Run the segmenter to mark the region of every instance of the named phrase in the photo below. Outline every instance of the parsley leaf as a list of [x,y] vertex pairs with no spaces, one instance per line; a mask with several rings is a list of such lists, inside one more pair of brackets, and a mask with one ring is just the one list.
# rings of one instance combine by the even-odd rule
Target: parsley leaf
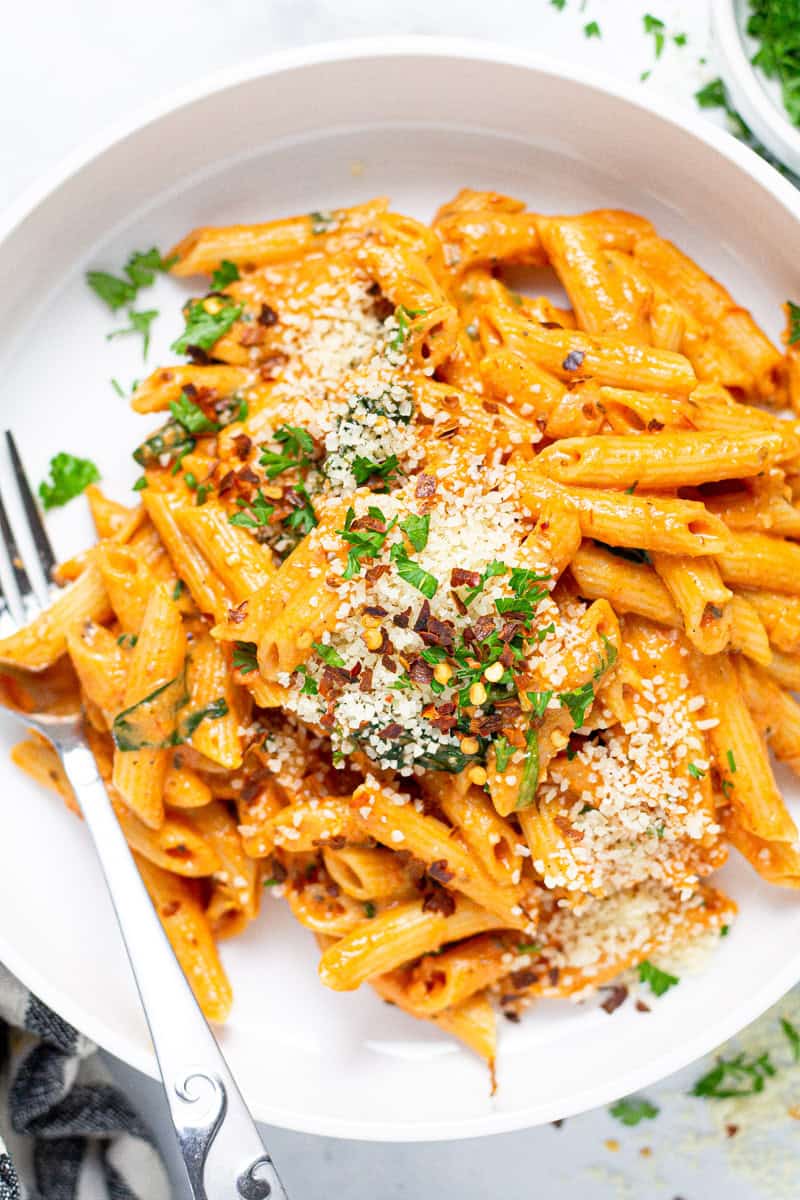
[[218,268],[214,270],[211,280],[212,290],[216,292],[224,290],[229,284],[240,279],[240,274],[236,264],[224,258]]
[[231,328],[241,315],[244,307],[240,304],[226,303],[211,311],[207,309],[208,300],[190,301],[184,312],[186,324],[183,332],[170,347],[174,352],[184,354],[191,348],[196,348],[206,351],[210,350]]
[[97,271],[89,271],[86,276],[88,284],[110,309],[114,312],[130,303],[136,298],[137,288],[134,284],[105,272]]
[[789,326],[788,341],[790,345],[795,344],[800,341],[800,306],[791,301],[787,301],[787,305],[789,318]]
[[124,270],[136,290],[152,285],[156,274],[167,272],[177,260],[177,255],[165,261],[156,247],[152,247],[148,252],[134,251],[129,258]]
[[260,464],[266,468],[265,473],[269,479],[273,479],[284,472],[293,468],[301,469],[310,465],[314,447],[313,438],[308,432],[300,427],[283,424],[274,431],[273,439],[283,447],[283,452],[275,452],[263,447]]
[[695,91],[694,98],[700,108],[714,108],[718,107],[727,108],[727,97],[722,79],[718,77],[712,80],[696,92]]
[[243,675],[248,674],[258,669],[257,652],[256,643],[241,641],[234,642],[233,659],[233,667]]
[[480,582],[475,587],[470,589],[464,597],[464,605],[469,606],[475,598],[483,589],[488,579],[502,575],[508,572],[508,567],[502,562],[498,560],[494,560],[489,563],[481,574]]
[[330,666],[342,668],[345,666],[345,661],[332,646],[319,642],[312,642],[312,647],[323,662]]
[[619,1100],[609,1108],[610,1115],[621,1123],[627,1126],[635,1126],[645,1119],[654,1119],[659,1113],[659,1108],[643,1097],[628,1097]]
[[588,39],[593,38],[601,38],[602,34],[599,24],[595,19],[585,25],[583,29],[584,36]]
[[700,780],[705,777],[705,771],[701,769],[691,761],[687,768],[689,774],[694,778]]
[[658,60],[662,55],[665,43],[664,21],[649,14],[643,14],[643,25],[645,34],[653,34],[655,46],[655,56]]
[[658,968],[648,960],[644,960],[638,964],[637,969],[640,981],[649,985],[650,989],[656,996],[660,996],[679,983],[678,978]]
[[515,748],[509,743],[505,735],[500,735],[495,739],[493,744],[495,755],[495,767],[498,774],[504,773],[514,753]]
[[423,309],[412,310],[401,304],[395,310],[394,316],[397,328],[389,342],[392,349],[398,352],[402,349],[415,318],[426,315],[427,310]]
[[535,716],[541,720],[553,695],[553,690],[539,692],[531,691],[525,693],[532,706],[532,710]]
[[722,1099],[734,1097],[754,1095],[763,1091],[767,1077],[775,1075],[776,1071],[770,1060],[768,1053],[764,1053],[749,1061],[743,1052],[729,1060],[719,1059],[716,1066],[695,1082],[690,1095],[701,1097]]
[[384,528],[380,530],[367,528],[355,530],[351,528],[355,519],[355,510],[351,507],[347,510],[344,528],[336,532],[350,545],[346,567],[343,577],[346,581],[359,574],[364,559],[375,558],[381,551],[389,532],[395,523],[394,519],[387,526],[382,512],[376,508],[370,508],[370,515],[384,523]]
[[587,712],[594,699],[594,690],[592,682],[587,682],[572,691],[559,694],[559,700],[563,706],[567,708],[572,718],[575,729],[583,725]]
[[292,510],[283,520],[284,527],[300,534],[301,538],[306,536],[318,523],[315,511],[306,491],[301,484],[295,486],[294,491],[302,501],[302,505]]
[[318,686],[315,680],[311,675],[306,665],[302,664],[296,668],[296,673],[302,677],[303,681],[300,691],[301,695],[318,695]]
[[389,481],[392,475],[396,475],[400,471],[397,456],[393,454],[381,463],[375,461],[366,457],[358,456],[354,459],[352,466],[352,472],[357,485],[362,485],[368,482],[371,478],[376,477]]
[[100,472],[94,463],[87,459],[79,458],[65,452],[61,452],[52,458],[49,465],[50,479],[42,481],[39,486],[39,495],[46,510],[63,505],[84,491],[88,485],[100,479]]
[[425,570],[414,560],[408,556],[404,546],[400,543],[396,543],[391,548],[390,557],[395,566],[400,577],[418,590],[429,599],[433,598],[438,588],[438,580],[430,573]]
[[275,509],[267,500],[259,490],[249,504],[242,503],[242,507],[240,511],[230,515],[228,519],[229,523],[235,526],[250,528],[258,528],[268,525]]
[[734,755],[733,750],[729,748],[726,753],[726,756],[729,768],[732,774],[737,773],[737,768],[736,761]]
[[401,521],[399,527],[408,537],[415,551],[422,552],[426,547],[429,535],[430,519],[429,515],[422,516],[411,514],[405,521]]
[[793,1058],[795,1062],[800,1061],[800,1034],[794,1025],[786,1018],[781,1018],[780,1022],[781,1027],[789,1042]]
[[526,736],[526,756],[522,771],[522,776],[515,806],[515,810],[524,810],[533,804],[539,779],[540,763],[538,735],[536,730],[532,725],[528,730]]
[[375,904],[371,901],[366,901],[364,905],[365,914],[368,919],[373,919],[376,914],[376,908]]
[[150,341],[150,327],[159,314],[159,310],[153,310],[135,311],[129,308],[128,312],[129,326],[113,331],[107,335],[107,340],[112,340],[118,337],[139,334],[143,339],[143,357],[146,358],[148,354]]
[[203,410],[183,391],[177,400],[170,401],[169,408],[172,415],[187,431],[193,434],[210,433],[218,432],[220,428],[219,424],[207,418]]

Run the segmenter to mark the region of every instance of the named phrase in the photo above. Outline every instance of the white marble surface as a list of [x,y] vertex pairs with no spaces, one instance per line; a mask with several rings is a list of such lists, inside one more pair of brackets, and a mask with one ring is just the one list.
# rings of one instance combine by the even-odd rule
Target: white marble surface
[[[82,142],[154,97],[213,70],[276,49],[336,38],[382,34],[457,34],[527,46],[635,82],[649,68],[653,74],[640,86],[665,92],[691,106],[694,89],[715,73],[708,41],[706,0],[570,0],[560,12],[546,0],[360,0],[140,0],[134,5],[112,0],[46,0],[7,7],[3,23],[3,65],[0,74],[0,206],[7,204]],[[772,1043],[781,1075],[764,1096],[732,1110],[688,1098],[685,1093],[704,1068],[700,1064],[648,1091],[661,1110],[658,1119],[626,1130],[601,1110],[570,1121],[559,1129],[545,1128],[473,1142],[396,1146],[332,1141],[269,1129],[265,1134],[294,1200],[316,1200],[324,1195],[359,1200],[420,1198],[525,1200],[534,1194],[549,1200],[678,1200],[792,1200],[800,1191],[793,1179],[800,1127],[786,1112],[800,1097],[800,1068],[791,1068],[774,1013],[747,1032],[748,1048],[761,1050]],[[164,1102],[158,1086],[113,1061],[112,1070],[131,1091],[152,1124],[170,1162],[176,1198],[188,1196],[171,1144]],[[688,32],[689,42],[683,49],[669,43],[659,63],[654,63],[653,40],[641,30],[646,10],[663,19],[671,33]],[[586,39],[582,27],[594,19],[601,25],[601,39]],[[791,998],[780,1009],[797,1019],[800,1001]],[[735,1136],[726,1136],[725,1124],[738,1126]]]

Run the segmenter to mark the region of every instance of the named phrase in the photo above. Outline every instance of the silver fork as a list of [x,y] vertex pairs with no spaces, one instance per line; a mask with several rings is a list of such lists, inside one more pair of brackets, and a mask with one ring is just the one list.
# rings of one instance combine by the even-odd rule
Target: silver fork
[[[59,716],[40,710],[41,683],[35,675],[0,669],[15,678],[13,706],[6,710],[48,739],[58,753],[83,814],[101,864],[150,1031],[176,1136],[195,1200],[227,1200],[234,1195],[244,1200],[289,1200],[232,1075],[171,948],[136,867],[83,734],[82,714],[78,711]],[[51,573],[56,560],[11,434],[6,432],[8,450],[29,532],[46,584],[30,581],[0,494],[0,534],[10,561],[14,586],[6,597],[0,584],[0,625],[4,634],[40,611],[52,594]],[[210,1196],[204,1183],[211,1144],[214,1178],[226,1183]],[[29,696],[30,710],[18,702],[21,693]],[[5,688],[0,702],[9,705],[9,690]]]

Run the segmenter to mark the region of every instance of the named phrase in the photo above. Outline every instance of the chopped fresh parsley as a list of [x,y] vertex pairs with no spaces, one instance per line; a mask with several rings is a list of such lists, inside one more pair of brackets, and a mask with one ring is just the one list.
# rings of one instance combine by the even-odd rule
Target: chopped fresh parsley
[[157,248],[153,247],[148,251],[144,252],[135,251],[130,256],[124,270],[133,285],[138,289],[152,285],[157,273],[166,273],[177,261],[177,255],[164,260]]
[[172,596],[172,600],[175,601],[179,600],[184,590],[185,586],[182,580],[178,579],[173,589]]
[[729,768],[732,774],[735,774],[737,771],[737,767],[735,757],[732,749],[729,748],[726,753],[726,756]]
[[665,26],[663,20],[648,14],[643,14],[643,26],[645,34],[649,35],[652,34],[654,38],[655,54],[656,59],[660,58],[663,52],[665,43]]
[[650,989],[656,996],[660,996],[679,983],[679,979],[657,967],[648,960],[644,960],[636,966],[640,982],[649,984]]
[[539,692],[533,691],[526,692],[526,696],[531,703],[533,713],[538,719],[542,718],[553,695],[553,690]]
[[303,664],[296,668],[296,673],[304,680],[300,689],[300,695],[318,695],[318,686],[315,680],[311,675],[306,665]]
[[344,528],[336,532],[350,545],[343,580],[349,580],[359,574],[365,559],[375,558],[381,552],[389,532],[395,524],[395,518],[387,525],[382,511],[374,506],[369,509],[369,515],[382,525],[381,529],[366,528],[354,530],[352,526],[355,520],[355,510],[350,506],[346,514]]
[[558,698],[563,707],[567,708],[573,721],[575,728],[579,728],[583,725],[587,712],[594,699],[594,687],[590,681],[567,693],[560,693]]
[[159,310],[153,310],[135,311],[129,308],[128,313],[129,326],[113,331],[107,335],[107,340],[112,340],[118,337],[138,334],[142,336],[143,342],[143,357],[146,358],[148,354],[150,341],[150,327],[159,314]]
[[301,538],[306,536],[317,524],[316,513],[305,489],[301,484],[295,486],[294,491],[302,502],[300,506],[293,509],[282,521],[285,528],[299,534]]
[[402,543],[396,543],[391,548],[390,557],[395,566],[400,577],[418,590],[429,599],[433,598],[438,588],[438,581],[433,575],[422,568],[419,563],[409,557]]
[[134,300],[137,294],[137,287],[130,282],[101,271],[91,271],[87,273],[87,282],[92,289],[114,313]]
[[800,15],[793,0],[750,0],[751,13],[747,27],[748,34],[762,43],[751,61],[769,78],[777,80],[780,85],[784,107],[793,124],[800,127]]
[[500,735],[494,740],[495,762],[496,771],[500,774],[504,773],[514,753],[515,749],[508,741],[505,735]]
[[715,1067],[696,1081],[690,1094],[699,1097],[721,1099],[754,1095],[763,1092],[766,1078],[775,1075],[776,1071],[770,1060],[768,1052],[748,1060],[743,1052],[729,1060],[719,1059]]
[[257,648],[255,643],[243,641],[236,641],[234,644],[233,657],[233,666],[240,674],[245,675],[258,670]]
[[414,320],[418,317],[427,315],[425,309],[412,310],[403,305],[399,305],[395,310],[394,316],[397,327],[389,343],[393,350],[398,351],[402,350]]
[[326,210],[318,210],[310,213],[309,217],[311,224],[311,231],[313,235],[318,236],[329,232],[336,224],[337,219],[335,214]]
[[595,20],[593,20],[585,24],[583,29],[584,35],[587,39],[596,38],[600,39],[602,35],[599,23]]
[[211,310],[206,306],[213,302],[209,300],[196,300],[189,302],[184,312],[186,322],[184,331],[170,347],[174,352],[184,354],[192,348],[208,351],[228,332],[241,315],[243,308],[242,304],[226,303],[213,306]]
[[277,452],[264,448],[260,460],[261,465],[266,468],[265,473],[268,479],[273,479],[290,469],[300,469],[310,466],[315,447],[313,437],[304,428],[283,424],[274,431],[273,439],[283,447],[282,452]]
[[148,487],[148,482],[146,476],[142,475],[135,482],[132,486],[134,491],[139,491],[143,490]]
[[524,810],[531,806],[534,802],[539,779],[540,763],[538,735],[535,727],[531,726],[528,730],[526,736],[526,755],[522,771],[522,776],[515,806],[515,810]]
[[422,552],[426,547],[429,535],[430,519],[429,515],[420,516],[412,513],[406,520],[400,522],[399,526],[409,539],[415,551]]
[[111,384],[117,395],[125,399],[126,393],[116,378],[111,378]]
[[371,901],[366,901],[364,905],[365,914],[368,919],[373,919],[376,914],[376,908],[375,904]]
[[726,92],[722,79],[718,77],[714,79],[695,92],[694,98],[700,108],[714,108],[718,107],[727,108],[728,104]]
[[787,305],[789,320],[789,325],[788,340],[789,344],[795,344],[800,341],[800,306],[791,301],[787,301]]
[[643,1097],[628,1097],[619,1100],[609,1108],[610,1115],[624,1125],[629,1126],[636,1126],[644,1119],[653,1119],[659,1115],[659,1108]]
[[239,511],[229,516],[228,520],[231,525],[248,528],[258,528],[268,525],[275,510],[274,505],[270,504],[259,490],[249,503],[242,500],[238,501],[241,506]]
[[224,258],[218,268],[214,270],[211,280],[212,290],[216,292],[222,291],[230,284],[240,279],[240,274],[236,264]]
[[788,1040],[792,1054],[793,1060],[796,1062],[800,1061],[800,1034],[794,1025],[786,1018],[781,1018],[780,1023],[783,1031]]
[[463,601],[466,606],[469,606],[475,598],[483,589],[488,579],[508,573],[508,568],[502,561],[494,560],[488,564],[482,573],[479,583],[468,591],[464,597]]
[[387,482],[392,482],[392,476],[399,473],[399,463],[396,455],[392,454],[387,459],[380,463],[366,457],[358,456],[354,459],[352,466],[352,472],[357,485],[363,485],[373,478],[383,479]]
[[341,668],[345,666],[344,660],[332,646],[319,642],[314,641],[311,645],[321,660],[330,666]]
[[687,768],[690,775],[694,778],[700,780],[705,777],[705,771],[692,762],[690,762]]
[[87,459],[77,457],[65,452],[60,452],[51,459],[49,466],[49,478],[39,484],[39,495],[45,510],[64,505],[70,500],[83,492],[88,485],[100,479],[100,472],[94,463]]
[[183,391],[178,399],[170,402],[169,407],[172,416],[189,432],[193,434],[212,433],[219,432],[220,424],[209,419],[198,405]]

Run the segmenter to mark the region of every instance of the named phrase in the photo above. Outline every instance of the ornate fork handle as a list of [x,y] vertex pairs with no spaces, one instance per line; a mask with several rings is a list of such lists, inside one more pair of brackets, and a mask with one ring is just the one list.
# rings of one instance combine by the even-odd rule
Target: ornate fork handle
[[[157,1056],[172,1120],[195,1200],[226,1200],[235,1196],[245,1200],[288,1200],[275,1168],[214,1037],[201,1012],[166,937],[120,829],[92,754],[79,735],[54,738],[96,847],[116,913]],[[224,1192],[209,1196],[204,1180],[210,1156],[216,1178],[229,1180]]]

